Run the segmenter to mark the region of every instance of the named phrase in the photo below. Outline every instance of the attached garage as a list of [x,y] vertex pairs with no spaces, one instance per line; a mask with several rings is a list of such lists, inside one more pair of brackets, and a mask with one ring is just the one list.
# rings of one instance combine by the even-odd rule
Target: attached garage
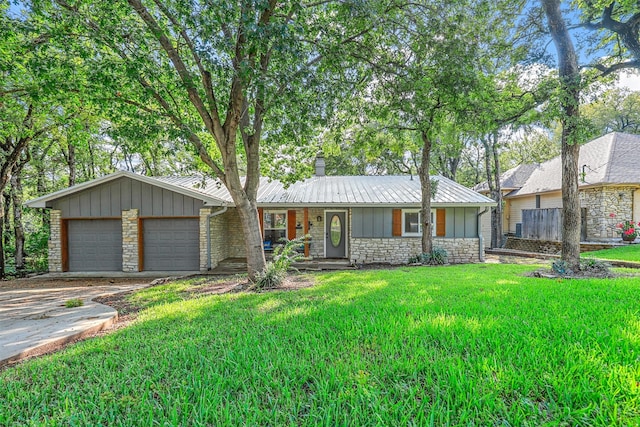
[[67,271],[122,271],[122,225],[120,219],[96,219],[90,220],[74,219],[64,221],[63,227],[66,227],[67,241],[67,261]]
[[199,271],[199,218],[147,218],[142,220],[143,252],[143,270],[150,271]]

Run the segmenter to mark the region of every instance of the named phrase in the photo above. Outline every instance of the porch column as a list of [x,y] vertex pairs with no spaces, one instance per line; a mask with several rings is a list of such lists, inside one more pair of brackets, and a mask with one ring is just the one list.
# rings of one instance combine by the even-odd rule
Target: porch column
[[123,259],[122,266],[123,272],[136,272],[140,271],[139,256],[139,213],[138,209],[127,210],[122,211],[122,255]]
[[[304,236],[307,236],[309,233],[309,215],[308,208],[304,206],[303,211],[303,224]],[[305,258],[309,258],[309,243],[307,239],[305,237],[304,250],[304,256]]]
[[50,210],[50,234],[48,242],[48,264],[49,272],[62,272],[62,243],[61,222],[61,210]]
[[209,216],[212,212],[212,208],[201,208],[199,212],[199,267],[201,272],[206,272],[209,267],[210,248],[209,223],[208,225]]

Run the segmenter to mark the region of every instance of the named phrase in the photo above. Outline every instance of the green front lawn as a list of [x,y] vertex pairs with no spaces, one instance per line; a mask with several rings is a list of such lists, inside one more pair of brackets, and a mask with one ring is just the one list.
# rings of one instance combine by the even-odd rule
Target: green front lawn
[[[318,286],[297,291],[212,296],[152,306],[132,326],[101,338],[86,341],[54,355],[34,360],[0,373],[0,425],[369,425],[637,425],[640,421],[640,279],[630,277],[611,280],[548,280],[521,276],[532,266],[496,265],[353,271],[317,275]],[[182,287],[169,285],[139,294],[138,301],[156,305],[158,289],[183,299]]]
[[640,244],[631,244],[610,249],[606,249],[597,251],[583,253],[582,256],[589,258],[595,258],[612,260],[629,261],[640,263]]

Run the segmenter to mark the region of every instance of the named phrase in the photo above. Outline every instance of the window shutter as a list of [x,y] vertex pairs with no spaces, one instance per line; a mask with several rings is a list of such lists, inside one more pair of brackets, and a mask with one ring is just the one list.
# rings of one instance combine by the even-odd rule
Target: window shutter
[[264,237],[264,224],[263,226],[264,219],[263,208],[258,208],[258,212],[260,228],[261,233]]
[[402,210],[400,209],[393,209],[392,212],[392,236],[401,236],[402,234]]
[[296,238],[296,211],[294,210],[288,210],[287,213],[287,235],[289,240],[292,240]]
[[436,236],[439,237],[444,237],[446,233],[446,210],[444,209],[437,209],[436,212]]

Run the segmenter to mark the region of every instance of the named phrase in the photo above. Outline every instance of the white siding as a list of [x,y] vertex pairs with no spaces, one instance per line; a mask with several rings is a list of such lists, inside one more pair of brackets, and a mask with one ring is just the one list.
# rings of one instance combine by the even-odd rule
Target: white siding
[[522,223],[522,209],[535,209],[536,206],[535,201],[535,194],[530,196],[510,199],[509,208],[509,212],[508,233],[516,233],[516,223]]
[[[554,192],[550,193],[542,194],[541,197],[540,204],[540,208],[546,209],[547,208],[562,208],[562,192]],[[535,203],[535,197],[534,200]]]

